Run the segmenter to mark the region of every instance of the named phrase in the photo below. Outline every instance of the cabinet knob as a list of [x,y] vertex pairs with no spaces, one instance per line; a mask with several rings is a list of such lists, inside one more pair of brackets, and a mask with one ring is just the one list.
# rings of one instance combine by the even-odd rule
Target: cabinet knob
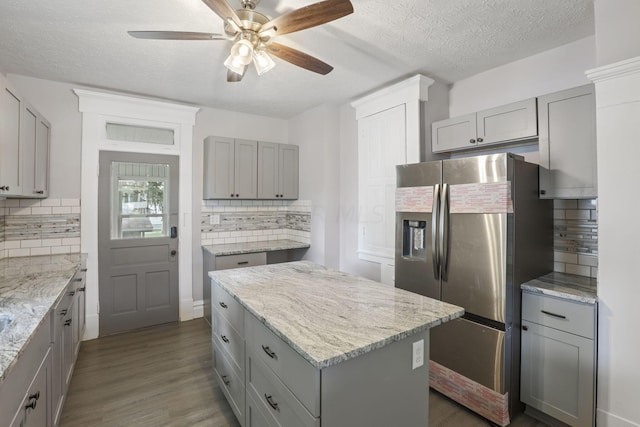
[[474,139],[470,139],[470,143],[473,144],[477,143],[476,142],[476,140]]
[[528,331],[528,326],[524,325],[522,327],[523,332],[524,331]]
[[477,137],[477,142],[479,143],[483,142],[483,138],[479,137],[478,139]]
[[546,190],[540,190],[540,194],[543,195],[547,194],[546,193]]
[[224,384],[228,386],[230,383],[231,382],[226,375],[222,375],[221,377],[223,381]]
[[230,194],[230,197],[234,197],[234,194]]
[[239,197],[239,194],[235,194],[235,197]]

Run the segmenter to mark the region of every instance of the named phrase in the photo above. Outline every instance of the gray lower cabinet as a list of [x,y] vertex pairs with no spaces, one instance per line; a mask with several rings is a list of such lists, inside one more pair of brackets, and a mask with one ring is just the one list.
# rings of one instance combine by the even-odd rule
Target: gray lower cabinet
[[299,168],[299,147],[294,145],[280,144],[265,142],[258,142],[258,199],[298,199]]
[[540,198],[597,198],[596,123],[595,88],[593,84],[587,85],[538,97],[539,120],[540,178]]
[[229,138],[210,136],[205,139],[203,145],[204,170],[203,199],[257,199],[257,160],[257,141],[251,141]]
[[52,370],[50,353],[51,333],[51,317],[47,316],[33,334],[30,341],[23,350],[19,358],[0,386],[0,426],[35,426],[40,427],[51,426],[51,415],[50,396],[51,376]]
[[596,305],[576,302],[543,295],[524,292],[522,304],[521,379],[521,400],[530,407],[571,426],[590,427],[595,424],[596,334]]
[[[415,426],[417,420],[428,421],[428,363],[412,369],[412,343],[424,339],[425,360],[428,360],[429,332],[425,331],[354,358],[323,369],[316,368],[248,311],[223,289],[212,282],[213,302],[213,316],[212,341],[215,375],[241,425],[245,427],[368,427],[390,426],[405,427]],[[243,338],[241,345],[233,342]],[[242,385],[233,384],[242,380]],[[238,359],[244,353],[244,360]]]

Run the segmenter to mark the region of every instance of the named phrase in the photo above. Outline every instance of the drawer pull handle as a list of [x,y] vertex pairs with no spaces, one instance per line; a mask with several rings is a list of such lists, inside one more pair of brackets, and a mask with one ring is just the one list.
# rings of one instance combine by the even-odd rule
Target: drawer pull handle
[[249,263],[248,261],[241,261],[236,263],[238,264],[236,265],[245,265]]
[[85,287],[80,287],[82,288],[78,288],[77,291],[81,292],[85,292]]
[[219,302],[219,304],[222,308],[226,309],[229,307],[223,302]]
[[87,268],[84,268],[79,271],[83,272],[87,272]]
[[221,338],[223,342],[228,343],[230,342],[228,338],[224,335],[221,335]]
[[72,322],[72,319],[68,319],[64,322],[64,326],[70,326]]
[[263,345],[261,345],[262,348],[265,353],[271,358],[276,359],[276,353],[271,350],[268,346],[266,347]]
[[222,375],[221,377],[224,384],[227,386],[229,385],[231,381],[230,381],[226,375]]
[[75,295],[75,291],[70,291],[69,293],[68,291],[68,296],[73,296]]
[[274,402],[271,395],[267,395],[266,392],[264,395],[267,402],[274,410],[278,410],[278,403]]
[[28,399],[31,400],[33,399],[38,400],[40,396],[40,394],[38,390],[36,393],[29,395]]
[[566,316],[550,312],[545,310],[541,310],[541,312],[547,315],[558,318],[562,319],[566,319]]
[[75,280],[76,282],[80,282],[84,279],[80,277],[81,278],[76,278]]
[[523,332],[524,331],[528,331],[528,326],[524,325],[522,327]]
[[60,315],[62,316],[66,316],[66,315],[68,311],[67,309],[63,309],[62,311],[61,309]]

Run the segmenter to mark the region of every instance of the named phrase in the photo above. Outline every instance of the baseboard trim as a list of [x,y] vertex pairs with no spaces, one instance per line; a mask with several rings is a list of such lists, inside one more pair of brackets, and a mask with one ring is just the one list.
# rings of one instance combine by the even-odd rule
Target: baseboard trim
[[640,424],[613,414],[606,411],[602,409],[597,409],[597,419],[596,425],[600,427],[640,427]]
[[193,299],[185,299],[180,301],[179,318],[181,322],[191,320],[194,318],[194,303]]
[[85,318],[86,322],[85,331],[82,339],[83,341],[90,340],[98,338],[99,332],[99,314],[86,314]]
[[204,317],[204,301],[202,300],[194,300],[193,305],[193,319],[197,318]]

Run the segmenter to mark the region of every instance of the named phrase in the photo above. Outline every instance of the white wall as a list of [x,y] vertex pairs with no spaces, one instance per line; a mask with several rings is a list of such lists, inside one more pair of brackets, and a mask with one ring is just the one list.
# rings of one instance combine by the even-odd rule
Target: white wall
[[[284,120],[205,107],[202,107],[196,118],[193,136],[193,216],[194,220],[192,225],[193,243],[193,301],[202,300],[202,258],[200,232],[200,225],[203,179],[203,141],[206,137],[211,135],[252,140],[257,140],[280,143],[288,143],[288,122]],[[298,144],[294,140],[292,144]]]
[[449,106],[450,116],[453,117],[557,91],[590,83],[584,73],[596,65],[595,37],[591,36],[545,52],[486,71],[454,83],[450,91]]
[[339,216],[340,184],[339,133],[339,116],[337,107],[328,105],[322,105],[299,114],[289,120],[289,133],[290,143],[300,145],[300,199],[312,201],[311,230],[311,246],[304,258],[332,268],[339,268],[340,260],[340,231]]
[[78,109],[78,99],[71,89],[77,86],[18,75],[11,74],[7,76],[9,82],[46,118],[51,122],[50,175],[50,189],[49,198],[80,198],[81,128],[81,114]]
[[380,280],[380,264],[360,260],[357,253],[358,247],[358,150],[356,110],[347,104],[340,107],[339,150],[340,180],[340,270],[352,274],[378,281]]
[[640,1],[636,0],[594,0],[594,6],[596,17],[596,41],[598,66],[606,65],[633,57],[640,56],[640,26],[637,21],[640,16]]

